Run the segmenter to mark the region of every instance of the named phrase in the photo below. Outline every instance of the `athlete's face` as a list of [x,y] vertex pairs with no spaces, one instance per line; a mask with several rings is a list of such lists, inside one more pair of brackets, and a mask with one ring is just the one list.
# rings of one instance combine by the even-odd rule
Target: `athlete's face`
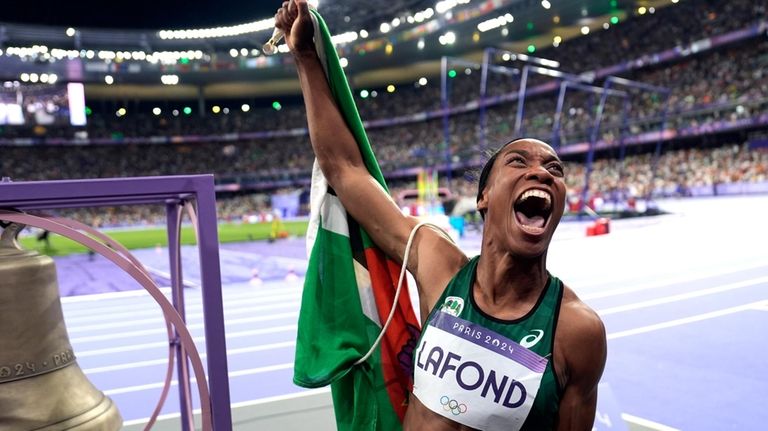
[[554,232],[563,214],[565,201],[564,167],[554,150],[544,142],[532,139],[521,139],[511,143],[502,149],[494,163],[488,182],[478,203],[478,209],[486,212],[485,218],[486,228],[485,235],[491,235],[492,240],[504,242],[506,248],[512,255],[527,258],[539,257],[546,252]]

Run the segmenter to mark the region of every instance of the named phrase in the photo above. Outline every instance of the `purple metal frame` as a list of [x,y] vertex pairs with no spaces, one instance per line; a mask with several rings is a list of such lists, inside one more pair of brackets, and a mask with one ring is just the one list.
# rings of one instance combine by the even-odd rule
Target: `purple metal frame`
[[[152,177],[24,182],[10,182],[4,178],[0,185],[0,207],[14,208],[22,211],[80,207],[146,204],[166,204],[173,304],[181,316],[184,317],[183,286],[180,257],[180,242],[176,234],[179,221],[179,209],[186,202],[196,202],[199,222],[198,235],[208,375],[213,429],[217,431],[231,431],[232,427],[220,270],[214,184],[213,175],[191,175]],[[180,345],[175,343],[178,365],[179,392],[182,418],[182,430],[189,431],[192,423],[190,377],[188,364]]]
[[[583,84],[567,80],[563,80],[561,83],[557,103],[553,124],[551,145],[558,149],[561,145],[560,134],[562,114],[565,98],[568,88],[573,88],[577,90],[590,93],[592,95],[598,94],[602,95],[604,94],[622,97],[626,100],[628,97],[628,93],[619,90],[605,89],[601,87]],[[590,100],[590,110],[592,105]]]
[[[652,163],[652,173],[650,181],[651,186],[655,179],[657,166],[661,151],[661,147],[663,142],[663,133],[666,128],[667,119],[671,94],[671,89],[614,76],[610,76],[604,81],[603,89],[610,90],[613,85],[617,85],[654,93],[664,96],[664,102],[654,156]],[[595,147],[599,138],[599,134],[603,113],[607,99],[608,93],[604,92],[601,97],[600,102],[589,142],[589,148],[587,154],[587,162],[585,172],[585,182],[582,196],[580,212],[583,212],[585,205],[594,156]],[[622,130],[622,138],[620,141],[620,150],[623,164],[624,147],[623,132],[627,124],[627,115],[628,105],[624,105],[624,110]],[[646,199],[650,200],[652,197],[652,187],[649,186],[649,191]]]

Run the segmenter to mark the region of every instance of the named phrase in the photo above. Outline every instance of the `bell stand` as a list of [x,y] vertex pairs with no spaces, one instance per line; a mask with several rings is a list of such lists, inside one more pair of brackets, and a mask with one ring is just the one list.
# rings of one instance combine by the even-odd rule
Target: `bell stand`
[[[217,431],[231,431],[232,427],[222,297],[214,182],[213,175],[169,176],[78,180],[14,182],[4,177],[0,183],[0,208],[9,208],[20,211],[101,206],[151,204],[161,204],[166,206],[173,309],[163,309],[167,320],[174,317],[173,308],[182,319],[176,323],[177,338],[171,341],[176,353],[182,431],[189,431],[192,423],[190,376],[183,341],[191,339],[183,321],[184,317],[183,284],[180,260],[180,239],[178,235],[180,208],[186,203],[196,204],[198,222],[197,229],[207,360],[207,374],[210,403],[211,429]],[[1,211],[0,220],[10,220],[18,214],[14,211]],[[75,232],[71,235],[64,233],[63,235],[80,243]],[[205,380],[205,375],[196,372],[198,381]],[[111,249],[104,247],[103,251],[108,254]],[[197,355],[196,350],[192,344],[192,354]],[[162,307],[166,304],[155,298]]]

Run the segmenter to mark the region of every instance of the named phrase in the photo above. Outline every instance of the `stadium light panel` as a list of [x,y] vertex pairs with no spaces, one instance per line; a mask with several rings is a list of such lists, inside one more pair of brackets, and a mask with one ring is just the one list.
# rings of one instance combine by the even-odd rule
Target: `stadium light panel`
[[241,108],[242,112],[249,112],[250,110],[250,105],[248,104],[242,104]]
[[366,99],[369,95],[369,94],[368,90],[362,89],[359,94],[362,99]]
[[22,73],[20,76],[20,80],[23,82],[28,82],[30,78],[29,74],[27,73]]
[[370,96],[374,98],[376,98],[378,94],[376,90],[374,90],[370,92]]
[[541,6],[545,9],[549,10],[551,7],[551,3],[547,0],[542,0],[541,2]]
[[418,83],[422,86],[423,86],[427,85],[428,81],[426,77],[421,77],[418,81]]
[[552,19],[554,24],[559,24],[560,22],[560,17],[558,15],[554,15]]
[[643,15],[647,12],[647,11],[646,7],[642,6],[637,9],[638,14]]
[[590,30],[591,29],[587,26],[583,26],[580,31],[581,31],[582,34],[585,35],[589,34]]
[[172,112],[172,115],[176,117],[179,115],[179,111],[176,109],[175,108]]
[[233,48],[229,50],[230,55],[234,58],[238,56],[239,54],[238,50]]
[[608,22],[604,22],[602,26],[604,30],[608,30],[610,28],[610,24]]
[[229,108],[225,107],[222,110],[223,114],[229,114],[230,111]]
[[419,39],[417,43],[417,47],[419,50],[423,50],[425,46],[425,42],[423,38],[421,39]]
[[70,27],[66,29],[65,34],[69,37],[74,37],[76,33],[76,31],[74,28]]
[[393,84],[389,84],[386,88],[386,89],[388,93],[392,93],[395,92],[396,88]]
[[448,76],[451,78],[455,78],[457,76],[457,72],[455,70],[451,69],[450,71],[449,69]]
[[159,116],[162,112],[161,108],[157,107],[154,107],[152,111],[155,116]]
[[31,73],[29,76],[29,81],[32,83],[37,83],[39,79],[39,78],[38,74],[34,73]]
[[359,36],[362,38],[366,38],[370,35],[369,34],[366,29],[363,29],[359,31]]
[[183,113],[186,115],[191,115],[192,111],[193,110],[189,107],[184,107],[183,109]]
[[272,106],[273,109],[277,111],[279,111],[283,108],[282,107],[279,101],[273,101]]
[[215,114],[216,114],[220,113],[221,109],[220,106],[216,105],[215,104],[212,108],[212,112]]
[[380,31],[383,33],[388,33],[391,29],[391,27],[389,23],[382,23],[380,26]]
[[344,57],[341,57],[339,60],[340,64],[342,68],[346,68],[348,65],[348,59]]
[[610,20],[610,23],[615,25],[619,23],[619,19],[618,16],[612,16]]
[[536,49],[535,45],[531,44],[529,46],[528,44],[527,51],[529,53],[533,53],[537,50]]

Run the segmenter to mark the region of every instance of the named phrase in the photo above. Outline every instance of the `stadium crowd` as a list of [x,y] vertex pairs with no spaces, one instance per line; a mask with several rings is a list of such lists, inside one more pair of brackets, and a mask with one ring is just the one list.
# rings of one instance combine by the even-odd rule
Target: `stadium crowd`
[[[110,103],[95,107],[86,130],[89,138],[146,137],[158,136],[217,135],[202,143],[65,146],[1,147],[0,174],[19,180],[31,180],[206,173],[213,172],[221,182],[294,181],[307,178],[313,162],[306,135],[222,142],[224,134],[296,129],[306,127],[303,109],[298,100],[275,109],[254,107],[245,113],[238,107],[227,108],[229,114],[207,114],[203,122],[198,116],[172,115],[170,106],[159,116],[129,110],[127,115],[116,117]],[[623,75],[630,79],[671,88],[667,127],[679,130],[720,122],[748,119],[768,114],[768,42],[759,37],[712,50],[707,50],[668,64],[647,64]],[[536,55],[561,61],[563,71],[582,72],[645,57],[667,49],[678,48],[700,39],[740,29],[766,18],[766,6],[761,2],[692,0],[656,10],[655,14],[631,17],[621,24],[538,51]],[[737,181],[766,181],[766,153],[738,145],[714,149],[691,149],[664,152],[653,178],[650,155],[627,156],[620,170],[617,162],[602,158],[595,163],[589,194],[617,193],[646,197],[652,188],[656,194],[684,194],[687,187]],[[484,140],[478,123],[478,110],[451,116],[449,123],[449,140],[446,146],[441,118],[388,127],[369,127],[369,136],[383,170],[390,173],[407,168],[440,164],[448,162],[472,168],[483,162],[484,151],[512,138],[516,103],[504,103],[488,108]],[[587,140],[594,119],[596,100],[576,91],[568,93],[559,131],[554,130],[555,94],[526,98],[523,133],[563,146]],[[363,119],[376,120],[440,109],[439,77],[432,77],[427,85],[400,85],[395,93],[372,89],[369,97],[357,99]],[[622,129],[624,100],[609,98],[600,138],[613,142],[620,137],[659,129],[665,100],[650,92],[631,92],[626,131]],[[219,215],[224,219],[240,219],[243,215],[268,211],[268,194],[231,197],[220,202]],[[451,106],[478,100],[479,71],[467,68],[451,80]],[[0,139],[35,136],[71,137],[73,128],[53,127],[43,128],[7,127],[0,129]],[[105,224],[121,224],[118,215],[127,214],[128,223],[155,223],[162,215],[144,207],[134,210],[121,209],[102,217]],[[489,95],[497,95],[517,91],[518,80],[490,73]],[[583,184],[583,165],[571,164],[568,169],[570,193],[578,194]],[[552,78],[534,75],[529,82],[531,88]]]

